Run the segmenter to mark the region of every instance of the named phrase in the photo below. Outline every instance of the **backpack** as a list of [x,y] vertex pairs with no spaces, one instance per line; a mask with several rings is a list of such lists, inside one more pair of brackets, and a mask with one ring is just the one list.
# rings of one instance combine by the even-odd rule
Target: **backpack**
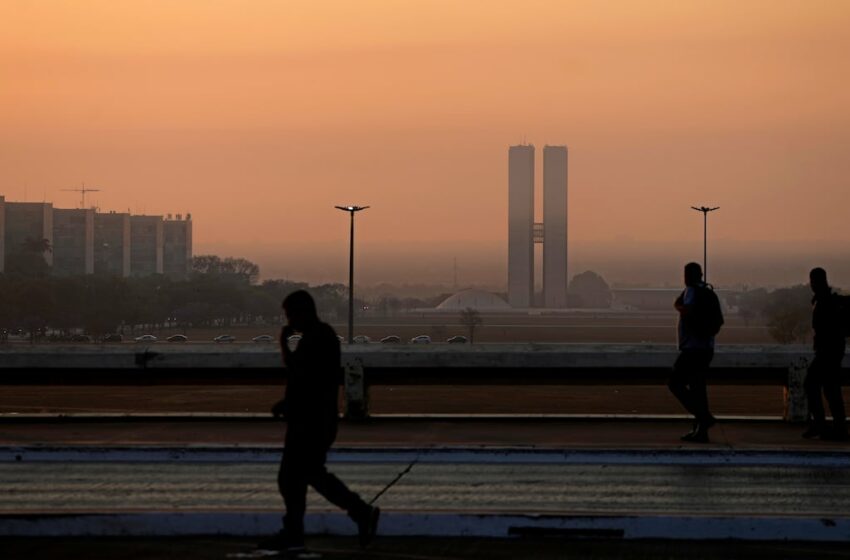
[[835,295],[838,320],[842,334],[845,338],[850,337],[850,296],[846,295]]
[[724,319],[720,302],[718,297],[710,285],[696,287],[694,306],[695,304],[695,315],[693,319],[692,326],[699,336],[709,337],[714,337],[719,333],[724,323]]

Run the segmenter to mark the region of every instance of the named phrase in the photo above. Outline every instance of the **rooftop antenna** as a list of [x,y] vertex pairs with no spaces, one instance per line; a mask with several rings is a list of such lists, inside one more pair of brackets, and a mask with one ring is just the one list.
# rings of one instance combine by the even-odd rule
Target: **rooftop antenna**
[[77,189],[61,189],[64,191],[77,192],[81,192],[81,203],[80,208],[84,209],[86,208],[85,203],[85,197],[86,193],[91,192],[100,192],[100,189],[94,189],[86,188],[85,183],[81,183],[81,188]]

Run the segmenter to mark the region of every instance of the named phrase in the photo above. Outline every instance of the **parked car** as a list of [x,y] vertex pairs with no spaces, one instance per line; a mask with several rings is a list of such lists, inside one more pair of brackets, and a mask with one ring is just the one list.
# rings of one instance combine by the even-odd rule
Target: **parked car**
[[102,338],[102,342],[107,343],[115,343],[123,341],[123,336],[117,333],[114,333],[106,335]]
[[92,338],[90,336],[81,334],[75,334],[71,336],[71,341],[73,342],[88,343],[92,342]]
[[217,335],[213,340],[214,342],[219,343],[230,343],[235,341],[236,340],[234,336],[227,334]]
[[366,344],[371,342],[371,340],[368,336],[364,335],[358,335],[354,337],[353,342],[355,343],[362,344]]
[[135,338],[134,340],[139,343],[144,342],[155,342],[158,340],[156,336],[151,334],[146,334]]
[[340,343],[345,343],[346,341],[346,339],[340,335],[337,335],[337,338]]
[[459,335],[458,335],[450,337],[446,341],[446,342],[452,344],[467,343],[468,341],[467,337]]
[[252,338],[252,341],[256,343],[270,343],[274,342],[275,338],[270,335],[264,335],[266,334],[262,335],[259,335],[255,337]]
[[399,336],[394,335],[390,335],[381,339],[380,343],[391,344],[397,344],[401,342],[401,340]]
[[180,334],[177,334],[170,336],[166,339],[168,342],[177,343],[187,342],[188,341],[188,337],[184,335]]
[[431,342],[431,337],[427,335],[418,335],[410,340],[410,343],[415,344],[430,344]]

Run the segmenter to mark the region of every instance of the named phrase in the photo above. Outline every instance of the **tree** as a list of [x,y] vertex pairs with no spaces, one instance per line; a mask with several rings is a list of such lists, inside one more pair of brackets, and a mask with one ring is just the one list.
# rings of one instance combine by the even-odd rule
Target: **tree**
[[216,275],[221,273],[221,258],[214,255],[197,255],[192,258],[192,272],[205,275]]
[[45,253],[53,252],[49,240],[32,238],[28,237],[19,247],[13,249],[6,257],[6,273],[11,275],[38,278],[43,278],[49,275],[50,269],[44,257]]
[[612,296],[610,288],[606,281],[598,274],[592,271],[586,271],[573,277],[569,285],[569,292],[573,299],[575,307],[588,308],[611,308]]
[[244,258],[237,258],[227,257],[222,263],[222,269],[225,274],[232,275],[244,282],[250,284],[255,284],[260,275],[260,270],[258,265]]
[[45,238],[33,238],[27,237],[22,244],[22,248],[24,252],[33,253],[41,255],[45,253],[52,252],[52,247],[49,240]]
[[811,292],[807,285],[800,285],[792,287],[774,290],[769,294],[764,311],[767,322],[768,331],[773,338],[781,344],[791,344],[797,342],[805,342],[811,332]]
[[749,326],[751,321],[763,315],[769,299],[769,295],[766,289],[762,288],[747,290],[740,294],[737,299],[738,313],[740,317],[744,320],[745,326]]
[[478,310],[470,307],[467,307],[460,312],[460,322],[468,330],[470,343],[474,343],[474,334],[477,327],[483,323],[483,320]]

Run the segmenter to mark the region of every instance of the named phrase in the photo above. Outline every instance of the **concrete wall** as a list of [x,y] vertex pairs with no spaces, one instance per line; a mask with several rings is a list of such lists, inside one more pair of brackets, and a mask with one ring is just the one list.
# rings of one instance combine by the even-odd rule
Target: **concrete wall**
[[[365,367],[387,368],[398,367],[419,367],[438,368],[466,367],[517,368],[526,367],[549,368],[579,367],[584,368],[649,368],[670,367],[678,354],[674,345],[547,344],[493,344],[416,346],[412,345],[390,346],[377,344],[342,346],[343,362],[360,360]],[[6,368],[79,368],[83,370],[97,368],[279,368],[281,364],[279,350],[276,345],[236,344],[231,345],[199,344],[184,346],[163,343],[142,344],[56,346],[0,345],[0,362]],[[773,345],[759,346],[736,346],[719,348],[711,367],[770,368],[786,368],[803,359],[812,359],[810,347]],[[844,364],[850,364],[849,355]]]
[[544,308],[565,308],[567,304],[567,205],[568,155],[566,146],[544,146],[544,190],[543,195],[544,201],[543,286]]
[[534,251],[533,236],[534,210],[534,148],[531,144],[509,147],[508,224],[508,302],[512,307],[523,308],[531,307],[533,302]]
[[169,219],[163,222],[163,273],[174,279],[185,279],[191,271],[192,249],[192,219],[183,219],[179,216],[174,220]]
[[140,215],[130,217],[130,270],[132,276],[145,276],[163,273],[163,216],[150,216]]
[[0,273],[4,272],[5,268],[5,197],[0,195]]
[[97,213],[94,218],[94,268],[96,273],[125,277],[130,276],[130,214],[110,212],[105,214]]
[[[19,251],[27,239],[47,239],[51,246],[53,246],[53,208],[51,203],[5,202],[5,254],[6,258],[12,253]],[[48,251],[43,254],[44,260],[50,267],[53,263],[53,253]]]
[[95,213],[93,209],[53,209],[53,274],[66,276],[94,274],[94,217]]

